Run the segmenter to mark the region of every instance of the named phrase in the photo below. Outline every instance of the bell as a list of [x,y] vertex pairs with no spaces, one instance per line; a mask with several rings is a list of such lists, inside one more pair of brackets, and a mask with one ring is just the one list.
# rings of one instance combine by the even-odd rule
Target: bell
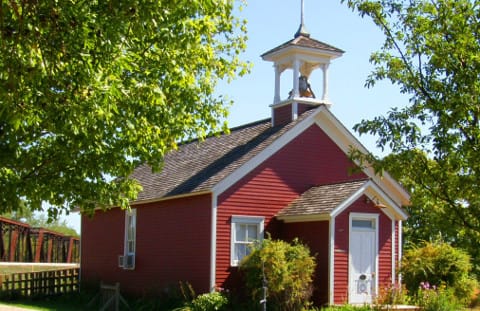
[[301,97],[306,97],[315,98],[315,95],[310,85],[306,76],[303,75],[299,77],[299,92]]

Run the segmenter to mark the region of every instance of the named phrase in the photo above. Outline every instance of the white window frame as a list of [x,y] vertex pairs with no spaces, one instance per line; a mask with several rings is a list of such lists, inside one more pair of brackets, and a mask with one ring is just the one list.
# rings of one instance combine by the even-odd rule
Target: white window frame
[[[263,240],[264,234],[264,223],[265,217],[259,216],[232,216],[231,221],[231,250],[230,254],[231,260],[231,266],[236,267],[239,265],[240,260],[236,260],[235,252],[236,236],[236,225],[250,225],[252,224],[257,225],[257,235],[260,241]],[[250,243],[253,244],[253,242]]]
[[[123,266],[124,270],[125,269],[133,270],[135,268],[136,242],[137,217],[137,210],[133,208],[129,210],[125,210],[125,220],[124,243],[124,249],[123,256],[124,264],[127,260],[127,256],[133,256],[133,264],[130,266]],[[132,232],[129,229],[129,224],[133,224]],[[132,243],[134,247],[130,247],[130,243]]]

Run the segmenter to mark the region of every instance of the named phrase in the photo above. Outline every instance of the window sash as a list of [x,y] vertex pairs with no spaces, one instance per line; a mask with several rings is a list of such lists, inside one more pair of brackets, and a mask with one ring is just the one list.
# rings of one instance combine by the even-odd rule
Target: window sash
[[125,252],[124,250],[125,255],[133,255],[135,254],[136,246],[136,209],[131,209],[131,211],[126,211],[125,226]]

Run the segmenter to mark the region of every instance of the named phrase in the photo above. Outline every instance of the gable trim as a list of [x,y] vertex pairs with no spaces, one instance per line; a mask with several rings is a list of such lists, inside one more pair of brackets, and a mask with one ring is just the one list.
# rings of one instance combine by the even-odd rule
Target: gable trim
[[348,198],[338,205],[330,214],[332,218],[337,216],[341,213],[352,204],[361,196],[362,196],[368,187],[371,182],[372,181],[368,181],[353,194]]
[[365,195],[371,199],[375,198],[383,200],[387,203],[387,208],[383,210],[383,213],[387,215],[390,219],[395,220],[404,220],[408,218],[408,216],[405,211],[396,204],[376,183],[370,180],[361,187],[352,195],[343,202],[330,213],[331,217],[335,217],[340,214],[362,195]]

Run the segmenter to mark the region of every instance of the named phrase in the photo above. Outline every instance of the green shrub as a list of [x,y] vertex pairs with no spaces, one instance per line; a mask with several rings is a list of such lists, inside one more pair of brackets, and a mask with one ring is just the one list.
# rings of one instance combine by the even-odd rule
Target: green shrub
[[438,288],[434,286],[431,287],[429,283],[421,283],[416,296],[416,304],[421,307],[425,311],[456,311],[462,309],[461,305],[456,298],[452,290],[441,287]]
[[246,280],[246,284],[254,301],[257,305],[263,296],[263,274],[267,281],[267,294],[268,310],[301,310],[309,305],[312,292],[313,275],[316,263],[314,257],[310,255],[310,251],[308,247],[295,240],[290,244],[284,241],[267,238],[260,243],[256,244],[250,255],[245,258],[240,264],[240,268],[244,273]]
[[218,292],[213,292],[211,293],[201,294],[194,299],[191,303],[191,311],[212,311],[223,310],[226,306],[228,304],[228,300],[222,293]]
[[190,284],[185,284],[181,283],[180,289],[184,300],[183,306],[178,308],[173,309],[173,311],[213,311],[226,310],[229,302],[226,296],[220,292],[213,292],[201,294],[196,297],[194,290]]
[[476,285],[476,281],[468,275],[471,269],[470,256],[462,250],[457,249],[446,243],[442,242],[424,242],[420,246],[410,248],[405,252],[402,263],[402,275],[407,288],[410,293],[418,293],[418,289],[421,283],[430,285],[438,288],[445,286],[462,304],[468,304]]

